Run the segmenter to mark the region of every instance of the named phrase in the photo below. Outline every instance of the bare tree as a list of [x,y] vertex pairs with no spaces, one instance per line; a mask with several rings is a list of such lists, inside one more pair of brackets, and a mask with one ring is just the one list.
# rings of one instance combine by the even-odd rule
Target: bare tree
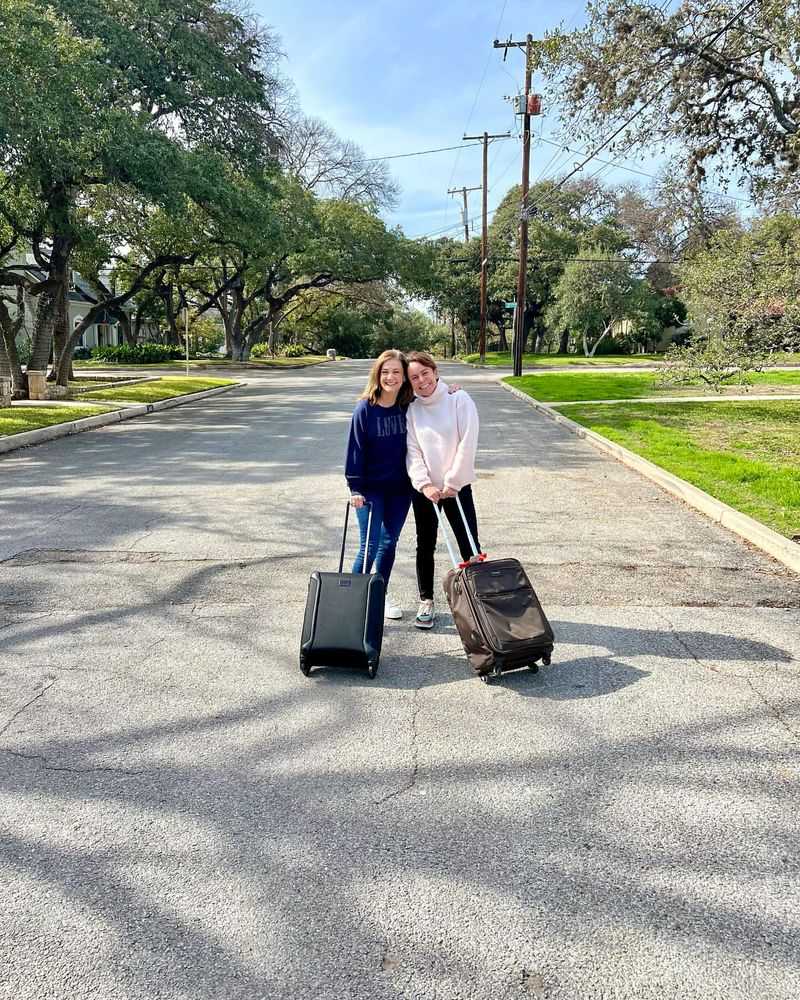
[[307,189],[322,197],[329,197],[361,204],[374,210],[391,207],[396,203],[399,192],[398,185],[391,176],[385,161],[366,158],[362,149],[354,143],[339,137],[331,127],[319,119],[300,116],[296,119],[287,131],[280,156],[283,166]]

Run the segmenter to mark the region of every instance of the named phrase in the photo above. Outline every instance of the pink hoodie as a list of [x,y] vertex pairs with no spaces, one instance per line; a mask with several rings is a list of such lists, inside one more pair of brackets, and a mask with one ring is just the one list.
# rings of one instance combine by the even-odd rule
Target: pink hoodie
[[447,385],[440,379],[434,392],[428,397],[416,397],[409,407],[407,414],[407,468],[413,487],[420,492],[426,485],[457,490],[475,481],[475,458],[479,426],[477,408],[469,395],[463,389],[449,395]]

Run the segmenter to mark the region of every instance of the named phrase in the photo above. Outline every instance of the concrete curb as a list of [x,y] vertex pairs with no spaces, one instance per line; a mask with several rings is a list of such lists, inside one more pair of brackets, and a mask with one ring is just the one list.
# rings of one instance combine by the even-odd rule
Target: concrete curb
[[207,398],[241,387],[242,383],[234,383],[233,385],[216,387],[198,392],[150,403],[131,404],[117,403],[113,401],[85,401],[97,405],[120,405],[124,408],[26,432],[0,438],[0,455],[12,451],[116,423],[161,410],[171,408]]
[[533,399],[513,386],[501,381],[503,388],[579,437],[656,483],[668,492],[678,497],[710,518],[764,551],[796,573],[800,573],[800,546],[749,516],[738,511],[684,480],[616,443],[611,441],[571,420],[548,405]]

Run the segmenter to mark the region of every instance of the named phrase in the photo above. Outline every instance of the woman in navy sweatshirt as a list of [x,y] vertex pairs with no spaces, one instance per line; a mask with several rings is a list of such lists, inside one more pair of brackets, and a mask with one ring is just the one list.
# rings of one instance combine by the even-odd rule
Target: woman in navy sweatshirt
[[[402,619],[402,610],[388,598],[388,584],[395,557],[396,545],[411,504],[411,487],[406,468],[406,410],[413,397],[407,374],[408,365],[403,354],[396,349],[382,352],[373,365],[366,386],[352,416],[345,467],[345,476],[351,492],[351,503],[356,510],[360,531],[360,547],[353,566],[353,572],[370,571],[374,563],[376,571],[382,575],[387,586],[386,618]],[[369,541],[367,537],[369,514],[367,502],[372,506],[372,521]],[[364,563],[365,548],[367,553],[365,568]]]

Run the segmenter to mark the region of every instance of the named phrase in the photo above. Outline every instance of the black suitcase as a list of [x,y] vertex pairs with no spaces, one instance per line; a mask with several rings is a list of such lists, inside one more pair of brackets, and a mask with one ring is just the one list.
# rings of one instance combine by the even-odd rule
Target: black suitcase
[[[350,507],[348,502],[344,526],[338,573],[314,571],[310,579],[300,647],[300,669],[308,677],[313,666],[364,666],[371,678],[375,678],[378,669],[383,635],[385,592],[384,580],[380,574],[342,573]],[[371,524],[372,510],[370,506],[367,537]]]
[[473,560],[459,563],[450,541],[444,516],[437,504],[437,515],[454,567],[446,576],[443,585],[456,627],[470,663],[482,680],[488,683],[491,677],[500,677],[504,670],[527,667],[534,672],[538,671],[538,662],[550,665],[554,642],[554,634],[535,592],[520,561],[512,558],[490,560],[478,553],[459,499],[455,498],[473,551]]

